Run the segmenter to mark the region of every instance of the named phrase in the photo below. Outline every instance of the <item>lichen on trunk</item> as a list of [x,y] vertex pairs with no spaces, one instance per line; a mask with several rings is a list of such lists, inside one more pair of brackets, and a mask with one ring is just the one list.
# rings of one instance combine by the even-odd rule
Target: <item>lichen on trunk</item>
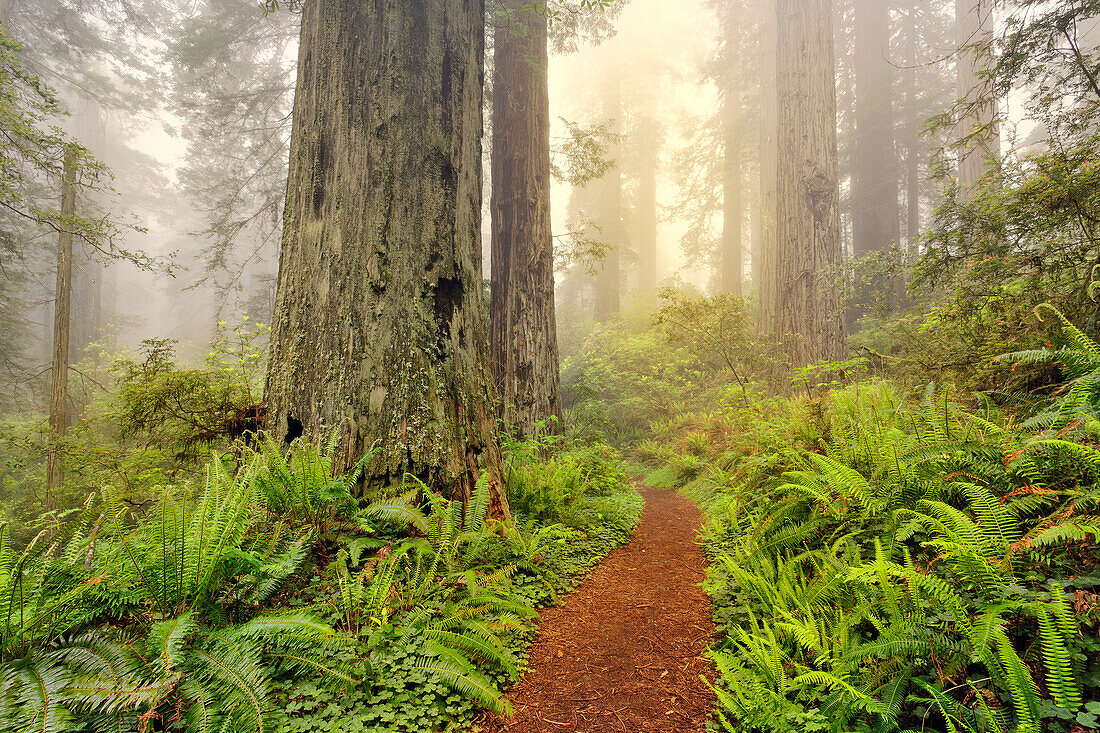
[[470,495],[479,468],[489,471],[498,513],[508,514],[499,480],[499,455],[488,370],[480,253],[482,86],[484,67],[484,0],[409,0],[398,7],[386,0],[308,0],[304,8],[284,230],[267,387],[268,429],[283,438],[341,432],[341,467],[348,467],[369,451],[364,480],[377,486],[414,474],[435,489],[461,498]]

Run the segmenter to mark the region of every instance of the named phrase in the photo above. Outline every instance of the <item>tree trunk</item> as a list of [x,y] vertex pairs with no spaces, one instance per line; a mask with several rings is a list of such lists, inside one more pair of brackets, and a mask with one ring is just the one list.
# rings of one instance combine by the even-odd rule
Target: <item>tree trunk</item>
[[655,117],[656,112],[651,101],[647,101],[643,116],[639,121],[634,143],[639,147],[635,240],[638,262],[638,286],[643,296],[651,301],[654,299],[658,281],[657,272],[657,179],[661,141],[661,129]]
[[777,0],[778,39],[776,71],[778,108],[777,171],[777,229],[776,286],[774,294],[775,334],[788,342],[794,363],[841,358],[845,347],[844,323],[840,313],[835,269],[841,262],[841,236],[840,229],[832,0]]
[[[98,339],[102,325],[102,284],[105,268],[94,252],[89,252],[87,247],[79,247],[74,253],[72,292],[73,309],[70,336],[70,351],[74,361],[79,361],[89,345]],[[100,104],[93,100],[87,100],[76,116],[75,123],[76,136],[82,145],[98,158],[103,161],[106,142],[106,112]],[[85,195],[81,202],[82,208],[89,208],[92,204]]]
[[490,329],[491,361],[504,423],[525,436],[533,436],[540,421],[555,431],[549,419],[562,413],[556,325],[550,190],[550,121],[548,83],[547,17],[523,0],[503,0],[508,12],[506,26],[496,30],[493,83],[491,324]]
[[894,140],[893,97],[894,75],[889,56],[890,39],[889,6],[881,0],[855,0],[855,15],[856,128],[853,173],[853,249],[856,256],[871,252],[887,250],[900,240],[898,189],[899,179]]
[[368,452],[363,479],[372,485],[401,481],[408,473],[457,499],[470,497],[480,464],[489,471],[494,512],[507,516],[487,359],[488,344],[481,267],[481,157],[485,14],[483,0],[407,0],[398,8],[386,0],[308,0],[304,5],[284,229],[266,391],[269,429],[282,439],[340,431],[339,468],[346,468]]
[[758,328],[763,333],[775,333],[777,329],[775,307],[778,297],[776,289],[778,244],[777,207],[778,184],[777,133],[778,117],[777,76],[778,11],[777,0],[760,0],[761,20],[760,87],[761,104],[759,146],[760,166],[760,181],[759,268],[754,261],[753,268],[758,304]]
[[[888,250],[900,241],[899,179],[894,137],[893,94],[894,90],[893,67],[890,61],[890,20],[888,4],[880,0],[855,0],[855,39],[854,70],[856,90],[852,180],[852,249],[855,257]],[[849,315],[849,327],[880,298],[895,306],[902,287],[901,282],[876,283],[858,294]]]
[[[596,194],[597,225],[600,229],[600,237],[608,246],[604,260],[600,263],[596,281],[596,318],[600,321],[606,321],[618,315],[621,307],[621,249],[623,244],[621,144],[615,143],[609,147],[608,153],[614,160],[614,164],[604,177],[593,184]],[[611,59],[604,95],[604,117],[614,121],[612,132],[617,135],[622,133],[622,120],[621,85],[616,59]]]
[[11,12],[12,0],[0,0],[0,26],[7,28],[9,21]]
[[742,161],[740,126],[741,109],[739,97],[734,89],[727,89],[724,100],[724,130],[723,211],[723,226],[721,238],[721,292],[741,296],[743,292],[743,247],[742,238],[743,216]]
[[957,64],[958,97],[971,109],[959,121],[959,135],[961,143],[958,153],[958,178],[961,201],[965,203],[972,199],[981,180],[992,169],[996,168],[1000,153],[1000,138],[996,121],[997,103],[978,73],[984,68],[985,53],[973,46],[989,42],[993,32],[992,0],[955,0],[957,40],[961,49]]
[[918,98],[917,72],[918,52],[917,10],[920,0],[910,0],[906,28],[906,62],[907,66],[905,78],[906,115],[905,124],[906,169],[907,231],[907,261],[911,263],[918,255],[918,245],[921,227],[920,188],[920,158],[922,151],[920,144],[920,117],[917,112]]
[[47,452],[47,481],[45,503],[46,513],[54,513],[58,508],[57,493],[64,479],[64,463],[56,442],[67,434],[69,419],[67,388],[68,379],[73,247],[74,233],[71,223],[76,211],[76,185],[77,167],[76,150],[70,147],[66,150],[62,182],[61,220],[58,247],[56,276],[53,339],[53,355],[51,367],[51,389],[49,409],[49,446]]

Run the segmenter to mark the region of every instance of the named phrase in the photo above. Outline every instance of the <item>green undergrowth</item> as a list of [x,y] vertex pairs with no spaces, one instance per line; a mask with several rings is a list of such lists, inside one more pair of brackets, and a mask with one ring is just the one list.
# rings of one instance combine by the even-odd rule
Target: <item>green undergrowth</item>
[[699,538],[711,562],[707,585],[720,638],[712,653],[720,673],[715,728],[739,732],[850,731],[1078,732],[1100,728],[1100,452],[1096,419],[1100,348],[1072,330],[1063,349],[1007,355],[1014,359],[1059,360],[1073,380],[1057,399],[1002,409],[990,396],[966,397],[932,385],[913,395],[885,381],[867,381],[812,397],[730,401],[711,413],[684,415],[656,426],[657,436],[637,452],[650,465],[649,485],[681,489],[704,509],[706,524]]
[[334,446],[297,441],[288,450],[269,441],[212,458],[201,481],[162,487],[159,499],[143,514],[105,490],[90,496],[84,506],[25,544],[17,544],[0,522],[0,717],[7,731],[44,731],[442,731],[467,726],[481,709],[507,712],[500,690],[521,675],[540,606],[553,603],[605,554],[628,539],[640,517],[641,497],[627,484],[621,458],[605,445],[576,445],[560,441],[510,445],[504,475],[516,522],[507,523],[487,517],[488,489],[484,479],[469,504],[447,501],[414,479],[370,497],[355,497],[359,469],[342,476],[333,473]]

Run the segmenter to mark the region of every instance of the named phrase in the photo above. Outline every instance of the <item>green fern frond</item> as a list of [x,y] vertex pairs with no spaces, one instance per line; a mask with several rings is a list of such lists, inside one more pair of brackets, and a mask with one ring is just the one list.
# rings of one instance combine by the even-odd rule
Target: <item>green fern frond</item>
[[431,640],[427,640],[423,643],[427,649],[434,653],[436,657],[422,657],[416,664],[417,668],[425,670],[438,676],[452,689],[486,709],[501,715],[508,715],[511,711],[511,707],[493,683],[481,673],[459,652],[447,646]]

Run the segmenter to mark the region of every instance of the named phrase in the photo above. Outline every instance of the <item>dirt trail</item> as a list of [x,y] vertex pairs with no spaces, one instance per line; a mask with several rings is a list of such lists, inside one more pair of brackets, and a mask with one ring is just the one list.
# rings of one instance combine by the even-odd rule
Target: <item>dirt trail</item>
[[674,492],[640,487],[647,503],[632,542],[614,551],[561,606],[542,611],[540,632],[530,650],[529,673],[507,696],[516,710],[512,718],[483,721],[483,730],[492,733],[549,733],[593,732],[702,733],[713,704],[713,696],[699,675],[710,673],[710,665],[701,655],[714,634],[708,597],[698,585],[704,578],[706,559],[693,539],[702,519],[694,503]]

